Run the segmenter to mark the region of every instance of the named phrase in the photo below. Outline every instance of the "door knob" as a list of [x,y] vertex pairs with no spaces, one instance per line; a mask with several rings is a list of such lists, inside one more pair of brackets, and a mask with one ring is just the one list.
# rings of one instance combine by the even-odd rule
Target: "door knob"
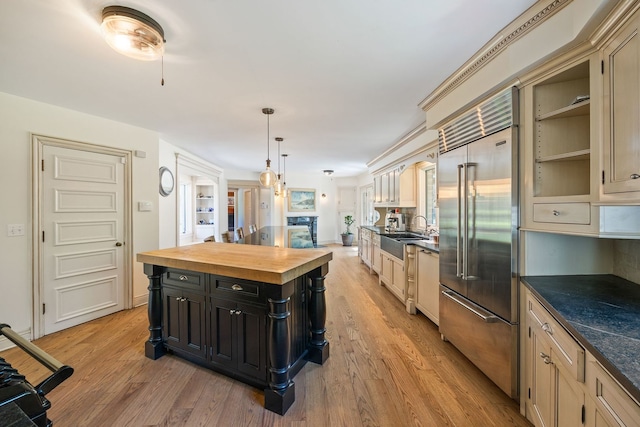
[[120,242],[116,242],[115,246],[118,247],[124,246],[122,245],[124,244]]

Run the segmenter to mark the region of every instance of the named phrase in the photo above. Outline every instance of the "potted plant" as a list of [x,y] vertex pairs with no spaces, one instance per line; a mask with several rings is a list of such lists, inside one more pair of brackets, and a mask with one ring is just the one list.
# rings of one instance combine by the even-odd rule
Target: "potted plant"
[[352,215],[348,215],[344,217],[344,222],[346,225],[346,230],[345,232],[341,234],[343,246],[351,246],[353,241],[353,234],[350,230],[350,226],[355,222],[355,220]]

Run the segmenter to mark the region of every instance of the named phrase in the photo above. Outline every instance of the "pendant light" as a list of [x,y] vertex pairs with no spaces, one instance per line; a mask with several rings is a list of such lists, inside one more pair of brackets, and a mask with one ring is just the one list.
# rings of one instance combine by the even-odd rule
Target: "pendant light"
[[270,108],[263,108],[262,110],[263,114],[267,115],[267,143],[268,151],[266,163],[266,168],[260,175],[259,180],[261,185],[265,187],[273,187],[276,181],[276,175],[270,168],[271,162],[269,156],[269,121],[269,116],[274,113],[274,109]]
[[282,192],[283,190],[283,186],[281,178],[280,169],[280,145],[283,140],[284,139],[280,137],[276,137],[275,139],[278,143],[278,168],[277,179],[274,185],[275,192],[275,196],[279,196]]
[[282,154],[283,162],[283,168],[282,183],[282,187],[281,192],[284,198],[286,198],[288,194],[288,192],[286,188],[286,158],[289,154]]

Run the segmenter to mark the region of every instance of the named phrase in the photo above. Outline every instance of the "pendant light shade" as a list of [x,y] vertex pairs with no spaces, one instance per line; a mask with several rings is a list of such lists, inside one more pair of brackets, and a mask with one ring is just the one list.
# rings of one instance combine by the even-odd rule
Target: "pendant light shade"
[[282,183],[282,187],[281,192],[284,198],[286,198],[288,194],[288,191],[286,187],[286,159],[288,156],[288,154],[282,154],[283,162],[283,168]]
[[283,189],[283,188],[280,171],[280,145],[283,140],[284,139],[280,137],[276,137],[275,139],[278,143],[278,170],[277,177],[276,181],[274,185],[275,195],[278,196],[282,193]]
[[273,187],[277,179],[276,174],[270,169],[271,163],[269,156],[270,155],[269,151],[269,116],[273,114],[274,110],[271,108],[263,108],[262,110],[263,114],[267,115],[267,151],[266,169],[261,173],[259,178],[260,184],[264,187]]
[[164,53],[164,30],[157,22],[142,12],[124,6],[110,6],[103,9],[101,29],[106,42],[116,51],[124,55],[135,59],[151,61],[161,58]]

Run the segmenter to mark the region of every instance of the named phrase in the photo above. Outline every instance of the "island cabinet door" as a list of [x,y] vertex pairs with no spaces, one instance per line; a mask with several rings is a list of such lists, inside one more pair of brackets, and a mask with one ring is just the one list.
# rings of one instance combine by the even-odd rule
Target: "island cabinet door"
[[179,351],[187,352],[197,357],[206,358],[205,311],[205,296],[200,294],[188,292],[180,289],[168,287],[164,287],[163,292],[164,296],[163,313],[164,314],[163,325],[164,338],[168,348]]
[[227,369],[261,381],[266,381],[266,312],[264,308],[249,304],[212,297],[210,305],[210,316],[209,320],[211,339],[211,362]]

